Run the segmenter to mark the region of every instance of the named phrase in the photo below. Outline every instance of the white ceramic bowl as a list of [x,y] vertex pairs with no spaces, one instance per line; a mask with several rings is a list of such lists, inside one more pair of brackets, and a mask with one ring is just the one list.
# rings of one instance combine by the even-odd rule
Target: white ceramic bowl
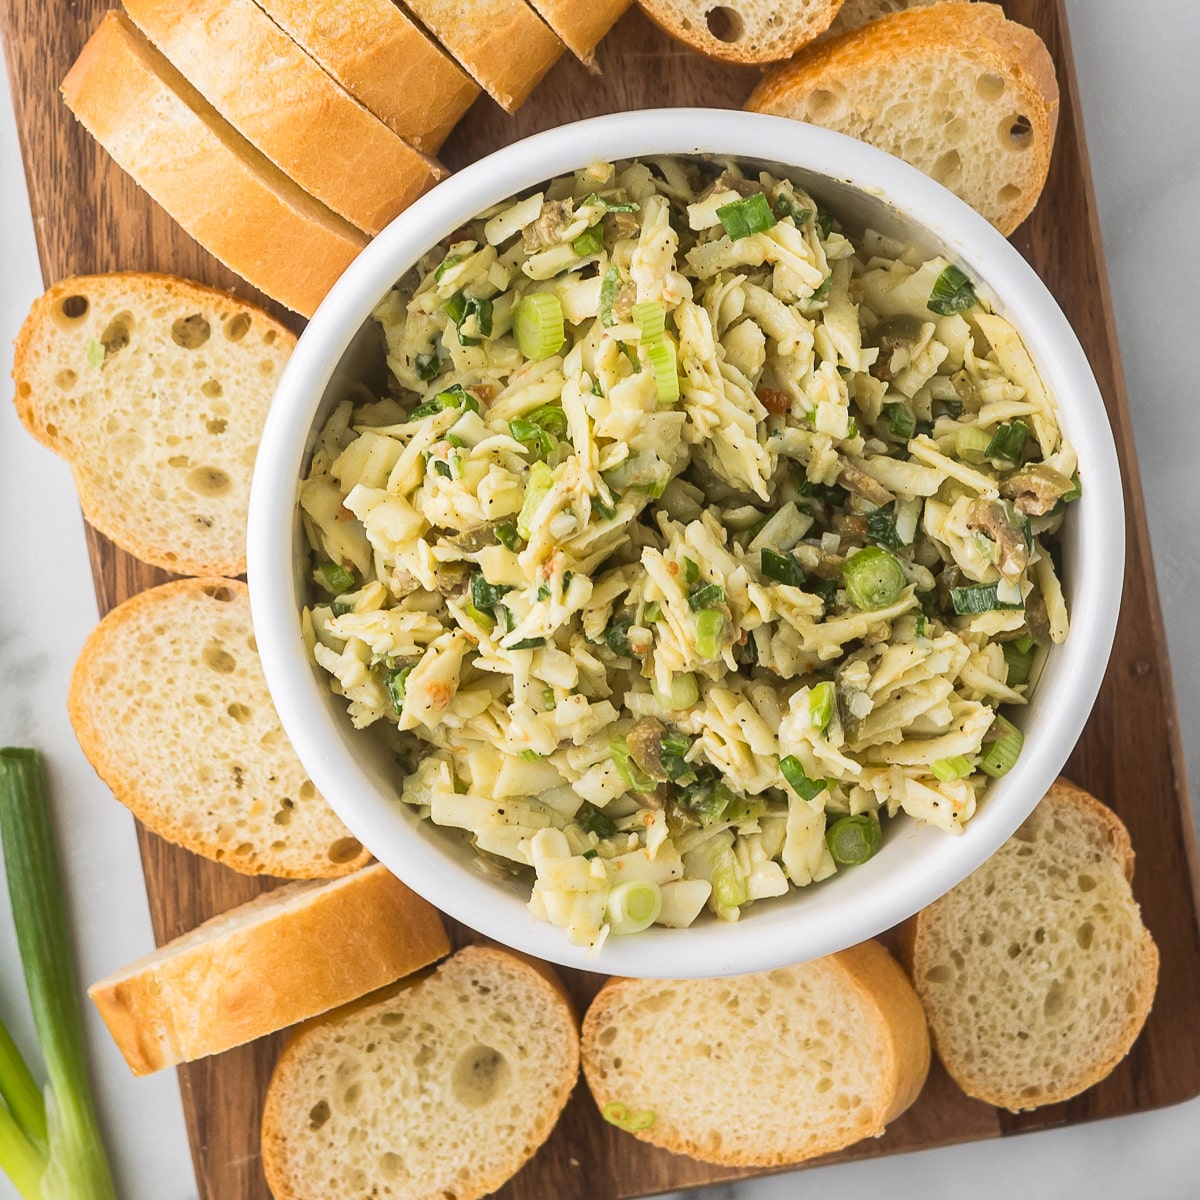
[[[452,176],[388,226],[355,261],[331,291],[300,340],[274,398],[258,454],[249,517],[249,585],[257,640],[268,683],[286,732],[316,785],[354,834],[393,872],[446,913],[498,941],[559,964],[631,976],[682,977],[742,973],[822,956],[879,933],[926,905],[974,870],[1011,835],[1056,777],[1083,728],[1104,674],[1118,613],[1124,556],[1123,511],[1118,462],[1104,406],[1084,354],[1061,311],[1029,265],[989,224],[942,187],[895,158],[840,135],[788,120],[734,111],[671,109],[610,115],[549,131],[503,149]],[[958,838],[903,817],[889,823],[883,848],[873,859],[824,883],[751,907],[737,924],[703,918],[689,930],[652,929],[636,936],[610,938],[595,958],[568,943],[563,930],[529,916],[526,889],[490,880],[473,867],[471,850],[400,803],[395,763],[367,733],[354,730],[323,674],[309,664],[301,639],[299,612],[306,599],[296,498],[315,432],[346,388],[370,370],[382,377],[371,309],[421,254],[480,211],[525,189],[598,160],[628,159],[663,154],[727,155],[790,176],[851,225],[867,223],[962,265],[999,312],[1015,323],[1061,410],[1062,426],[1078,450],[1084,490],[1066,525],[1062,544],[1063,572],[1072,625],[1068,641],[1051,654],[1033,701],[1017,719],[1028,735],[1016,768],[989,787],[978,812]]]

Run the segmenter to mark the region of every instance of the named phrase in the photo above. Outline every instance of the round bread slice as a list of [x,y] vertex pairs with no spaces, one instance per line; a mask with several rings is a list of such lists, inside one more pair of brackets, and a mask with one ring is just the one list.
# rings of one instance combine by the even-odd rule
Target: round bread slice
[[732,1166],[774,1166],[797,1163],[883,1133],[886,1125],[915,1101],[930,1067],[930,1044],[920,1003],[902,969],[879,943],[871,941],[813,962],[740,977],[674,981],[615,979],[601,989],[583,1021],[582,1054],[585,1077],[601,1112],[651,1144],[709,1162]]
[[669,34],[711,58],[743,63],[772,63],[788,58],[828,29],[843,0],[637,0],[647,15]]
[[387,996],[320,1018],[298,1034],[279,1059],[265,1100],[261,1159],[275,1200],[329,1200],[333,1197],[386,1196],[393,1200],[472,1199],[489,1194],[514,1175],[548,1137],[569,1097],[578,1073],[578,1032],[573,1010],[553,972],[500,949],[479,945],[464,948],[430,975]]
[[373,864],[333,882],[297,882],[284,885],[212,919],[92,986],[88,991],[133,1073],[140,1075],[230,1049],[360,998],[445,956],[451,950],[439,913],[378,864]]
[[68,698],[68,713],[81,746],[99,775],[140,821],[160,836],[243,873],[296,878],[332,878],[356,870],[371,857],[319,795],[285,737],[269,695],[254,641],[246,584],[218,577],[177,581],[140,593],[111,611],[87,639],[73,673]]
[[864,140],[914,165],[964,199],[1007,236],[1030,213],[1046,182],[1056,126],[1059,95],[1052,58],[1036,32],[1006,18],[998,4],[947,2],[894,13],[808,49],[767,76],[746,102],[751,110],[810,122]]
[[950,1075],[968,1095],[1017,1112],[1068,1099],[1103,1079],[1128,1052],[1149,1015],[1157,980],[1158,952],[1131,892],[1133,854],[1126,828],[1108,808],[1077,786],[1059,779],[1017,833],[975,873],[903,926],[903,953],[927,1013],[937,1053]]
[[181,574],[239,574],[245,571],[245,532],[251,475],[261,431],[276,383],[296,341],[294,334],[264,312],[224,292],[170,276],[139,272],[70,277],[54,285],[34,304],[15,342],[13,374],[19,418],[38,440],[71,463],[84,515],[99,531],[142,560]]

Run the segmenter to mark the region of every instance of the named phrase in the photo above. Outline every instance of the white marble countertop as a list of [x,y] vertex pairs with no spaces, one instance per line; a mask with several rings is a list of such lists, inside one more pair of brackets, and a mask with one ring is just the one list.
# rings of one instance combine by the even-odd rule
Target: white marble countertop
[[[1200,498],[1195,481],[1196,389],[1188,369],[1197,338],[1188,272],[1200,268],[1200,110],[1200,7],[1191,0],[1157,0],[1132,21],[1130,0],[1067,0],[1091,156],[1174,671],[1192,795],[1200,799],[1200,632],[1194,616],[1200,588]],[[151,949],[152,941],[132,819],[110,796],[82,757],[66,719],[65,699],[72,663],[97,616],[81,520],[68,469],[23,432],[10,404],[0,404],[0,679],[0,744],[37,744],[48,758],[82,977],[87,982]],[[692,1194],[710,1199],[763,1200],[833,1192],[842,1200],[916,1200],[969,1193],[973,1200],[1011,1200],[1013,1195],[1188,1200],[1200,1194],[1200,1100],[1171,1109],[1051,1132],[814,1170]],[[95,1015],[88,1012],[90,1049],[102,1119],[126,1200],[184,1200],[197,1196],[173,1073],[134,1081]],[[10,340],[42,286],[7,87],[0,102],[0,375],[7,378],[11,364]],[[34,1047],[4,889],[0,886],[0,1010],[23,1048]],[[0,1200],[15,1200],[15,1192],[0,1177]]]

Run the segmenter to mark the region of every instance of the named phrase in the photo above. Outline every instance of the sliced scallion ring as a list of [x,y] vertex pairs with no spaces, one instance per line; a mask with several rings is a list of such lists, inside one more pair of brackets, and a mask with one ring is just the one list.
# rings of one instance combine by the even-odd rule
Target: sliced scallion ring
[[631,880],[617,885],[609,894],[606,907],[606,914],[612,933],[619,935],[640,933],[653,924],[661,912],[662,906],[661,892],[657,884],[648,880]]
[[525,297],[516,308],[513,320],[514,333],[521,353],[531,360],[541,360],[556,354],[561,348],[565,340],[565,331],[563,309],[557,297],[551,293],[539,292]]
[[831,856],[838,865],[860,865],[870,859],[877,851],[881,842],[881,828],[878,820],[870,814],[864,813],[839,818],[826,830],[826,840]]

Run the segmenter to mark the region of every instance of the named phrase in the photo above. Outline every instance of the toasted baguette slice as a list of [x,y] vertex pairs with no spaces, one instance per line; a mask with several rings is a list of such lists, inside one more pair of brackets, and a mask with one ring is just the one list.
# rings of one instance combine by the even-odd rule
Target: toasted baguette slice
[[969,0],[845,0],[824,36],[834,36],[865,25],[884,16],[910,8],[925,7],[938,2],[955,3],[963,3]]
[[812,48],[767,76],[746,103],[751,110],[805,120],[865,140],[909,162],[952,190],[1007,235],[1019,225],[1035,205],[1046,180],[1057,121],[1059,95],[1052,58],[1036,32],[1005,18],[1001,7],[991,4],[950,2],[895,13]]
[[475,80],[508,112],[515,112],[566,49],[560,40],[523,0],[473,0],[469,5],[457,0],[407,0],[407,6]]
[[632,0],[590,0],[586,4],[576,0],[529,0],[535,10],[572,52],[587,65],[594,68],[594,49],[629,7]]
[[316,60],[331,76],[398,135],[426,154],[434,154],[481,90],[392,0],[256,0],[260,7]]
[[369,857],[316,791],[285,737],[268,693],[254,642],[246,584],[209,577],[177,581],[142,592],[112,610],[88,638],[73,673],[68,698],[69,717],[85,754],[116,796],[154,833],[245,874],[268,874],[288,878],[333,878],[358,869]]
[[1018,832],[983,867],[903,926],[902,950],[928,1016],[937,1053],[951,1076],[967,1094],[1014,1112],[1068,1099],[1103,1079],[1128,1052],[1149,1014],[1157,982],[1158,952],[1131,892],[1133,855],[1127,831],[1115,814],[1077,786],[1059,779]]
[[367,241],[367,236],[306,193],[230,127],[118,11],[107,13],[62,83],[62,95],[78,119],[120,165],[200,244],[251,284],[298,313],[310,317],[321,299]]
[[274,388],[295,342],[294,334],[264,312],[224,292],[170,276],[133,272],[68,278],[56,284],[36,301],[15,342],[13,374],[18,415],[34,437],[71,463],[84,514],[98,530],[141,560],[181,574],[236,575],[245,571],[245,534],[251,469]]
[[369,234],[375,234],[447,172],[438,163],[415,150],[354,99],[291,39],[253,0],[125,0],[125,10],[137,26],[228,122],[311,195]]
[[279,1059],[267,1093],[262,1130],[262,1161],[275,1200],[329,1200],[333,1197],[388,1196],[395,1200],[430,1200],[433,1196],[472,1200],[495,1191],[523,1165],[547,1138],[566,1103],[578,1075],[578,1033],[573,1011],[552,971],[496,948],[469,945],[426,977],[386,997],[320,1018],[298,1034]]
[[743,63],[769,63],[788,58],[828,29],[843,0],[637,0],[647,15],[669,34],[711,58]]
[[415,895],[381,865],[375,863],[334,882],[292,882],[218,916],[93,985],[88,991],[132,1071],[139,1075],[228,1050],[358,999],[449,954],[449,943],[438,911]]
[[621,979],[606,983],[587,1012],[583,1025],[582,1056],[585,1076],[599,1109],[620,1104],[632,1119],[649,1122],[635,1136],[662,1148],[723,1165],[772,1166],[800,1162],[878,1134],[917,1098],[931,1061],[929,1040],[920,1003],[902,969],[878,942],[867,942],[832,956],[791,967],[741,977],[669,981]]

